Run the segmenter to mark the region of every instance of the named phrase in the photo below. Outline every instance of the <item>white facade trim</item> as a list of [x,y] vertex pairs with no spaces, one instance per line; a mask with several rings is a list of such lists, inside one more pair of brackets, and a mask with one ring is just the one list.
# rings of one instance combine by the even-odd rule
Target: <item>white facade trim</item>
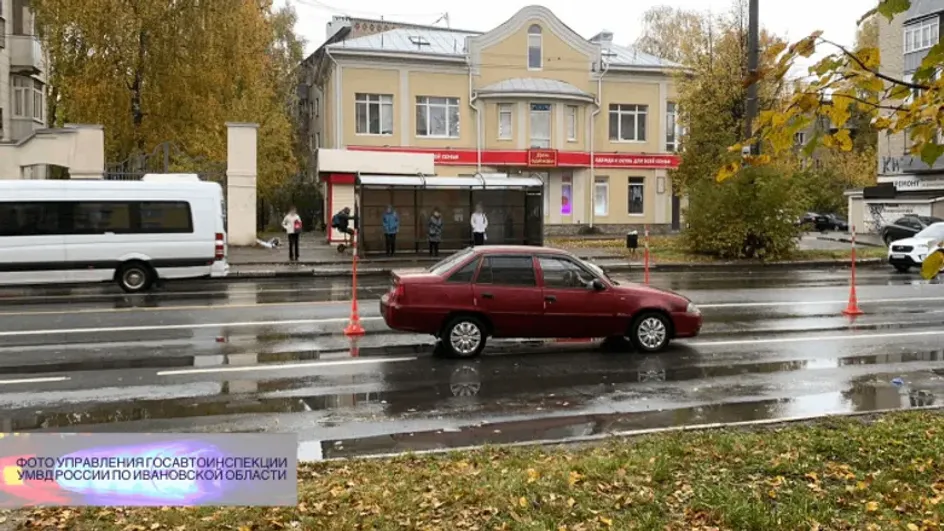
[[460,55],[444,55],[413,53],[393,52],[374,50],[365,50],[338,48],[329,48],[331,55],[338,57],[359,57],[371,59],[399,59],[407,61],[418,61],[431,62],[440,61],[446,63],[466,64],[466,58]]
[[335,142],[333,147],[339,149],[344,148],[343,123],[343,86],[342,82],[343,76],[343,65],[336,63],[334,101],[335,106],[334,121]]
[[584,96],[573,94],[551,93],[525,92],[488,92],[484,93],[477,93],[478,98],[483,99],[517,99],[542,100],[565,101],[572,101],[588,103],[592,103],[594,99],[592,95]]
[[[574,49],[584,54],[587,58],[587,72],[592,72],[595,64],[601,59],[601,47],[584,39],[569,28],[548,9],[542,6],[531,5],[523,8],[509,19],[494,29],[484,34],[466,38],[466,47],[477,74],[481,59],[482,50],[488,47],[496,45],[531,23],[538,23],[568,44]],[[522,49],[522,58],[526,58],[526,49]]]
[[519,101],[516,107],[517,122],[516,127],[517,149],[529,149],[528,133],[530,114],[528,103],[529,102]]
[[346,58],[341,62],[347,69],[390,70],[400,70],[405,68],[412,72],[468,75],[468,67],[438,64],[398,62],[394,63],[366,60],[349,60]]
[[399,94],[401,95],[399,99],[400,123],[400,130],[401,136],[400,143],[403,147],[411,145],[411,140],[413,136],[410,126],[411,106],[411,102],[409,86],[409,69],[405,68],[399,68]]
[[660,152],[667,153],[667,125],[666,121],[667,117],[667,97],[668,93],[667,82],[664,80],[659,82],[659,115],[658,119],[659,127],[659,139],[658,144]]

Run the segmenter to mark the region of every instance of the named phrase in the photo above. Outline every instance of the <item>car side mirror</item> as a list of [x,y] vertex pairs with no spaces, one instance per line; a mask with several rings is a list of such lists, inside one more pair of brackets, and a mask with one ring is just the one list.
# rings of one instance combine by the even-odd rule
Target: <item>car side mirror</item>
[[593,279],[589,284],[589,286],[592,290],[597,291],[601,291],[605,290],[605,286],[601,280],[597,279]]

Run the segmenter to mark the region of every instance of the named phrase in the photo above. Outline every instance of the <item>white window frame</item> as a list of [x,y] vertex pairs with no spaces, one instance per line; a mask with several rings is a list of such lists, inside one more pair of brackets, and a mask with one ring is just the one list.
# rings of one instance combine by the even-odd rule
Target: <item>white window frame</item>
[[[605,176],[595,176],[594,180],[593,197],[593,208],[595,217],[604,217],[608,216],[609,198],[609,177]],[[603,202],[598,201],[597,192],[599,190],[603,190],[602,196],[605,198]]]
[[[389,94],[355,93],[355,134],[358,136],[392,136],[395,125],[394,116],[393,95]],[[367,119],[366,123],[367,131],[358,131],[360,125],[357,115],[357,110],[360,106],[364,106]],[[371,116],[371,108],[376,105],[379,113],[378,120],[378,132],[370,132]],[[384,119],[389,112],[391,128],[389,132],[384,132]]]
[[[540,149],[549,149],[551,145],[553,125],[552,118],[553,104],[536,102],[529,105],[529,126],[530,132],[529,147]],[[548,124],[546,137],[540,136],[535,136],[534,118],[537,114],[546,115]],[[535,110],[536,105],[548,105],[548,110]]]
[[[678,104],[675,102],[668,102],[666,109],[666,151],[674,153],[679,151],[681,140],[681,130],[678,124]],[[672,139],[670,142],[670,134]]]
[[578,120],[579,110],[578,106],[572,105],[567,105],[565,111],[565,121],[567,140],[569,142],[576,142],[577,140]]
[[[529,27],[528,32],[526,58],[528,70],[541,70],[543,67],[543,39],[541,26],[537,24],[533,24]],[[537,58],[538,62],[537,66],[532,65],[531,54],[533,48],[536,48],[538,52]]]
[[[416,96],[416,117],[417,121],[415,134],[419,138],[459,138],[460,134],[460,125],[459,98],[455,98],[438,96]],[[431,112],[433,108],[442,108],[445,118],[445,132],[441,134],[433,133],[433,121],[431,118]],[[426,134],[420,134],[419,127],[421,118],[419,115],[419,110],[423,110]],[[444,100],[442,101],[432,101],[434,100]]]
[[[630,176],[627,180],[627,215],[632,216],[644,216],[646,208],[645,197],[645,191],[646,185],[644,177],[634,176]],[[631,192],[634,187],[638,187],[641,189],[642,205],[642,212],[630,212],[630,206],[632,205],[631,196]]]
[[[648,118],[648,105],[638,104],[610,104],[608,115],[611,122],[615,118],[617,121],[617,137],[613,138],[608,132],[608,136],[610,136],[610,142],[619,143],[645,143],[648,130],[647,116]],[[625,115],[631,115],[635,117],[635,126],[632,132],[632,137],[625,136],[622,127],[622,117]],[[608,123],[608,131],[612,127]],[[639,132],[643,133],[641,139]],[[640,128],[640,123],[644,124]]]
[[[498,127],[497,136],[498,140],[513,140],[514,108],[515,104],[511,103],[498,103],[497,107],[498,113]],[[503,117],[507,117],[508,123],[506,129],[502,124]]]
[[[909,26],[904,27],[904,53],[913,53],[928,49],[934,46],[939,40],[939,19],[935,16]],[[925,34],[929,38],[925,41]]]
[[30,119],[39,122],[43,122],[45,112],[44,103],[44,85],[40,82],[30,77],[16,75],[11,77],[11,84],[13,92],[12,99],[12,117],[16,119]]

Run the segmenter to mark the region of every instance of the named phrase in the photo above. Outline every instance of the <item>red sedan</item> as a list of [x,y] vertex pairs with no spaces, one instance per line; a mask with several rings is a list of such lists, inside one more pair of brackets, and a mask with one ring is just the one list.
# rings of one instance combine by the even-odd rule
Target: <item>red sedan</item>
[[597,267],[559,249],[525,246],[484,246],[462,250],[424,271],[393,274],[394,286],[380,299],[381,312],[388,327],[396,330],[431,334],[438,338],[452,355],[459,357],[475,357],[484,349],[487,337],[506,338],[606,338],[615,342],[631,344],[641,351],[654,352],[664,349],[672,338],[696,337],[702,326],[702,314],[689,299],[671,292],[637,284],[621,285],[613,281]]

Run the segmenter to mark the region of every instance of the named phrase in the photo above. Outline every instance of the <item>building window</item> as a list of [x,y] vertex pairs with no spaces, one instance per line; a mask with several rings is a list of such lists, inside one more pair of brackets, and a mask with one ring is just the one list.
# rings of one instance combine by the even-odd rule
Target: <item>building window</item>
[[393,135],[393,96],[385,94],[373,94],[357,93],[355,97],[356,101],[356,134],[375,135]]
[[540,26],[536,24],[532,24],[528,30],[528,68],[534,70],[538,70],[542,68],[542,30]]
[[454,98],[419,96],[416,101],[416,136],[424,137],[459,138],[459,98]]
[[563,175],[561,178],[561,209],[560,211],[561,215],[568,216],[572,215],[572,195],[573,190],[572,183],[572,175]]
[[904,28],[904,53],[910,53],[920,51],[930,48],[939,42],[939,18],[933,17]]
[[513,104],[507,103],[500,103],[498,106],[498,140],[512,140],[513,109]]
[[604,176],[596,176],[594,183],[594,216],[608,216],[608,200],[609,194],[608,177]]
[[609,136],[611,141],[635,141],[642,142],[646,140],[646,124],[648,105],[611,104],[609,107]]
[[678,124],[678,113],[677,104],[673,102],[667,102],[666,125],[666,151],[671,152],[676,152],[679,150],[680,134],[680,130]]
[[13,94],[13,118],[32,119],[42,122],[44,114],[44,84],[31,78],[19,76],[12,76]]
[[549,148],[551,140],[551,104],[535,103],[530,104],[530,134],[531,138],[530,145],[531,148]]
[[566,110],[566,118],[567,140],[573,142],[577,140],[578,106],[567,105]]
[[635,215],[639,215],[644,214],[644,177],[630,177],[628,187],[628,214]]

